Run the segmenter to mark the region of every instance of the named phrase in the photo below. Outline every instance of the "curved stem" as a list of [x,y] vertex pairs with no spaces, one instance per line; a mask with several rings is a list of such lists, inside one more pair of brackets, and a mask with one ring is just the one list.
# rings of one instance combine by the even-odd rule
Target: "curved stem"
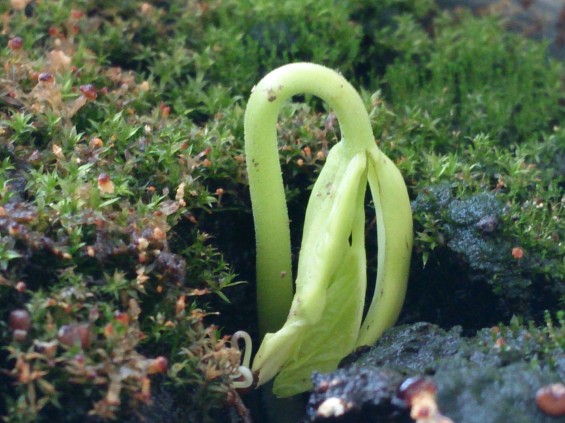
[[231,338],[231,347],[240,352],[241,352],[239,343],[240,339],[244,341],[245,349],[240,365],[235,373],[230,376],[232,380],[232,384],[234,388],[247,388],[253,385],[254,381],[253,375],[250,369],[250,362],[252,346],[252,341],[250,335],[244,331],[236,331]]
[[240,330],[234,333],[231,338],[231,346],[241,352],[239,343],[240,339],[244,341],[244,348],[245,348],[241,363],[243,367],[244,366],[250,368],[251,357],[252,347],[252,341],[250,335],[245,331]]
[[340,125],[345,153],[349,156],[375,146],[371,127],[365,107],[355,89],[340,75],[328,68],[310,63],[296,63],[280,67],[267,75],[254,88],[246,109],[244,125],[245,133],[245,149],[252,205],[254,217],[257,249],[257,297],[260,331],[262,335],[268,332],[274,332],[284,324],[292,301],[291,255],[289,221],[278,153],[276,126],[278,115],[286,100],[296,94],[310,94],[320,97],[335,111]]

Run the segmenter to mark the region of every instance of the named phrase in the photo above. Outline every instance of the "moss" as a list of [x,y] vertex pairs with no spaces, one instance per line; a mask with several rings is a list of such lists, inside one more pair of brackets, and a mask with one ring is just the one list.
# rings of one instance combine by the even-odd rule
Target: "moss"
[[[510,317],[514,312],[541,320],[544,308],[559,309],[563,303],[563,242],[565,228],[561,217],[564,175],[557,161],[565,146],[561,141],[561,128],[557,124],[562,118],[561,65],[549,60],[543,47],[517,34],[507,33],[495,18],[477,19],[466,13],[457,15],[440,14],[434,21],[433,32],[419,32],[416,50],[400,51],[381,79],[382,92],[371,99],[373,105],[390,104],[390,109],[375,109],[375,126],[383,149],[397,160],[413,191],[415,200],[416,250],[423,266],[414,265],[405,318],[421,317],[478,328]],[[457,221],[454,209],[469,206],[480,198],[496,198],[494,209],[466,224]],[[418,22],[414,16],[401,15],[395,34],[399,38]],[[481,230],[481,218],[488,219],[488,213],[497,221],[491,232]],[[465,314],[466,307],[482,309],[481,319]],[[468,306],[449,309],[453,295]],[[436,314],[430,304],[441,304],[441,318]],[[523,254],[517,260],[511,253],[517,247]]]
[[[411,109],[416,108],[427,110],[431,121],[438,119],[439,139],[432,140],[431,146],[437,151],[445,151],[442,147],[449,147],[450,134],[465,133],[487,133],[494,138],[501,141],[501,145],[524,141],[524,137],[531,137],[548,128],[559,115],[559,67],[548,61],[546,50],[541,45],[533,43],[520,35],[506,32],[500,23],[494,20],[490,22],[476,19],[466,15],[455,21],[448,15],[442,15],[435,20],[433,43],[426,34],[407,44],[402,54],[388,69],[385,77],[387,92],[394,104]],[[398,37],[405,33],[411,33],[409,24],[403,21],[396,33]],[[448,144],[441,145],[442,140]],[[417,45],[417,51],[412,50]]]
[[[6,320],[14,309],[27,310],[32,324],[16,340],[13,327],[4,323],[1,335],[7,348],[3,353],[3,408],[9,421],[74,420],[91,415],[93,419],[127,419],[152,402],[151,385],[153,374],[167,372],[167,368],[152,369],[155,360],[168,360],[169,373],[162,385],[198,387],[175,401],[197,409],[196,420],[207,421],[222,406],[229,389],[229,376],[239,356],[210,324],[204,325],[206,298],[214,294],[226,299],[222,291],[234,282],[234,274],[197,224],[198,215],[218,201],[219,194],[205,186],[226,173],[219,168],[238,167],[236,160],[212,162],[230,142],[218,143],[218,130],[210,133],[182,116],[170,116],[170,107],[153,97],[150,83],[127,69],[102,64],[107,60],[92,50],[93,42],[111,43],[112,38],[99,27],[112,11],[116,20],[126,19],[125,9],[138,15],[142,3],[122,4],[123,13],[99,5],[63,2],[52,8],[34,2],[24,11],[2,10],[6,18],[12,17],[10,31],[26,39],[21,49],[4,48],[3,85],[11,100],[2,107],[3,192],[1,202],[0,230],[2,243],[1,311]],[[189,222],[188,237],[171,229],[181,221]],[[65,404],[73,404],[73,413],[65,412]],[[80,338],[80,347],[66,338]]]

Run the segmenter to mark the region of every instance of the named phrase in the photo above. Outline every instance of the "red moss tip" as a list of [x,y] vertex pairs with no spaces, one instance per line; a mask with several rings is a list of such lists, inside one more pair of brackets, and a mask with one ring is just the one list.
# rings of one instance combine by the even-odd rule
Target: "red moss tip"
[[76,9],[72,9],[70,13],[71,18],[76,20],[80,19],[84,16],[84,12],[81,10]]
[[124,326],[129,326],[130,320],[130,318],[128,314],[124,312],[117,312],[113,315],[116,320],[117,321]]
[[523,258],[524,256],[524,250],[520,247],[513,247],[511,253],[513,258],[517,260],[519,260]]
[[52,37],[56,37],[60,35],[60,31],[55,27],[53,26],[48,29],[48,34]]
[[90,140],[89,145],[92,148],[100,148],[104,146],[104,143],[102,139],[98,137],[95,137]]
[[161,115],[165,118],[169,116],[171,111],[171,107],[163,103],[161,103],[160,108]]
[[92,335],[88,324],[69,324],[61,327],[58,332],[58,339],[60,343],[67,346],[80,345],[84,349],[90,345],[92,341]]
[[22,309],[18,309],[12,311],[9,316],[9,326],[11,330],[16,331],[14,330],[28,331],[31,325],[31,319],[29,314],[26,310]]
[[546,385],[538,390],[535,398],[538,408],[544,413],[550,416],[557,417],[565,416],[565,385],[562,383],[556,383],[554,384]]
[[162,356],[158,356],[150,362],[148,369],[148,374],[164,373],[167,371],[168,367],[168,359]]
[[100,173],[98,177],[98,183],[103,184],[110,182],[111,179],[109,175],[105,173]]
[[419,377],[412,377],[405,380],[400,386],[397,393],[398,397],[406,402],[408,406],[411,406],[414,398],[423,393],[427,393],[431,395],[435,395],[437,391],[437,388],[434,382],[431,378],[418,376]]
[[115,186],[114,185],[109,175],[105,173],[101,173],[98,177],[97,183],[99,188],[101,192],[110,194],[114,193]]
[[15,36],[9,40],[7,45],[9,49],[14,50],[20,50],[23,46],[23,39],[20,37],[19,36]]
[[89,100],[95,100],[97,97],[97,92],[95,88],[92,84],[87,84],[79,86],[79,90],[83,96]]
[[53,74],[48,72],[43,72],[38,75],[38,81],[44,83],[50,83],[54,82],[55,79]]

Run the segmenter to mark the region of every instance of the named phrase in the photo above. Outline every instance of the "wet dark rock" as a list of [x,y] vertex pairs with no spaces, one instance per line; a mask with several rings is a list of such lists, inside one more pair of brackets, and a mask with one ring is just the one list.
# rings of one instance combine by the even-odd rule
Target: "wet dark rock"
[[489,231],[484,231],[485,221],[498,221],[503,211],[503,206],[493,193],[480,193],[465,199],[456,199],[450,202],[447,209],[446,218],[445,233],[448,240],[447,245],[450,249],[465,259],[465,261],[472,269],[481,270],[491,273],[504,271],[505,267],[509,267],[508,261],[511,247],[502,237],[485,237],[485,232],[490,234],[495,231],[496,225]]
[[197,408],[191,401],[187,401],[182,392],[176,392],[164,385],[162,379],[158,379],[156,384],[152,391],[152,399],[151,403],[143,405],[137,414],[125,422],[128,423],[169,423],[192,422],[241,423],[247,422],[238,413],[235,406],[229,406],[207,411],[211,414],[207,417],[204,417],[201,409]]
[[[355,362],[346,359],[344,367],[328,375],[313,375],[315,387],[311,394],[305,422],[323,421],[356,422],[370,421],[399,422],[410,421],[403,406],[395,396],[395,390],[405,378],[417,375],[430,375],[436,384],[438,405],[443,414],[458,423],[505,423],[512,422],[545,423],[560,421],[545,415],[539,411],[535,403],[535,394],[540,387],[565,379],[564,351],[538,329],[517,325],[502,331],[498,328],[480,330],[475,337],[462,337],[458,328],[446,331],[431,323],[417,323],[392,328],[371,348],[357,355]],[[364,420],[365,409],[378,414],[380,419]],[[324,417],[319,413],[322,406],[322,412],[342,412],[339,416]]]
[[436,362],[439,357],[449,357],[457,353],[463,343],[460,333],[460,328],[456,328],[446,331],[430,323],[421,322],[411,325],[404,325],[387,331],[374,347],[370,349],[356,361],[355,365],[377,367],[386,367],[406,375],[413,374],[431,374],[436,366]]
[[362,367],[354,365],[326,375],[315,373],[312,378],[314,386],[307,405],[307,415],[303,422],[356,422],[360,423],[377,421],[382,422],[411,422],[408,411],[403,402],[396,397],[397,390],[404,379],[401,374],[393,370],[375,367]]
[[497,228],[498,227],[499,219],[494,215],[485,215],[479,220],[475,226],[477,229],[483,233],[490,233],[494,232]]
[[459,423],[502,423],[515,422],[544,423],[557,422],[554,418],[542,414],[535,405],[534,399],[537,389],[555,380],[557,375],[548,369],[536,368],[527,363],[515,363],[502,367],[486,366],[470,362],[464,363],[447,360],[441,366],[433,377],[438,387],[438,403],[443,413]]
[[[554,308],[564,286],[559,280],[551,280],[551,275],[544,274],[544,266],[539,264],[554,259],[541,256],[541,252],[531,250],[516,256],[515,247],[521,245],[520,234],[513,229],[513,222],[500,196],[494,192],[480,192],[472,195],[456,197],[451,184],[442,184],[428,187],[420,192],[412,204],[416,225],[423,215],[426,221],[433,221],[437,244],[430,254],[425,268],[415,272],[420,280],[413,282],[408,292],[406,311],[421,319],[432,320],[446,326],[461,325],[467,329],[474,330],[510,319],[512,315],[521,315],[532,319],[541,318],[544,310]],[[433,315],[434,310],[439,310],[443,315]]]
[[412,209],[419,210],[426,212],[432,212],[438,209],[444,208],[453,200],[452,187],[448,184],[440,184],[427,187],[422,191],[412,203]]

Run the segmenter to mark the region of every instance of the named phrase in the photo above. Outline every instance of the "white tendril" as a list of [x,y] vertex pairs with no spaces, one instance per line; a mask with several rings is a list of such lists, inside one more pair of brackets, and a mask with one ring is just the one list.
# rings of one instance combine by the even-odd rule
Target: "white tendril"
[[231,342],[231,347],[241,352],[239,341],[244,340],[244,352],[242,356],[242,361],[236,372],[230,376],[234,387],[237,388],[248,388],[253,384],[254,380],[253,375],[250,369],[250,364],[252,349],[252,341],[250,335],[244,331],[237,331],[232,335]]

